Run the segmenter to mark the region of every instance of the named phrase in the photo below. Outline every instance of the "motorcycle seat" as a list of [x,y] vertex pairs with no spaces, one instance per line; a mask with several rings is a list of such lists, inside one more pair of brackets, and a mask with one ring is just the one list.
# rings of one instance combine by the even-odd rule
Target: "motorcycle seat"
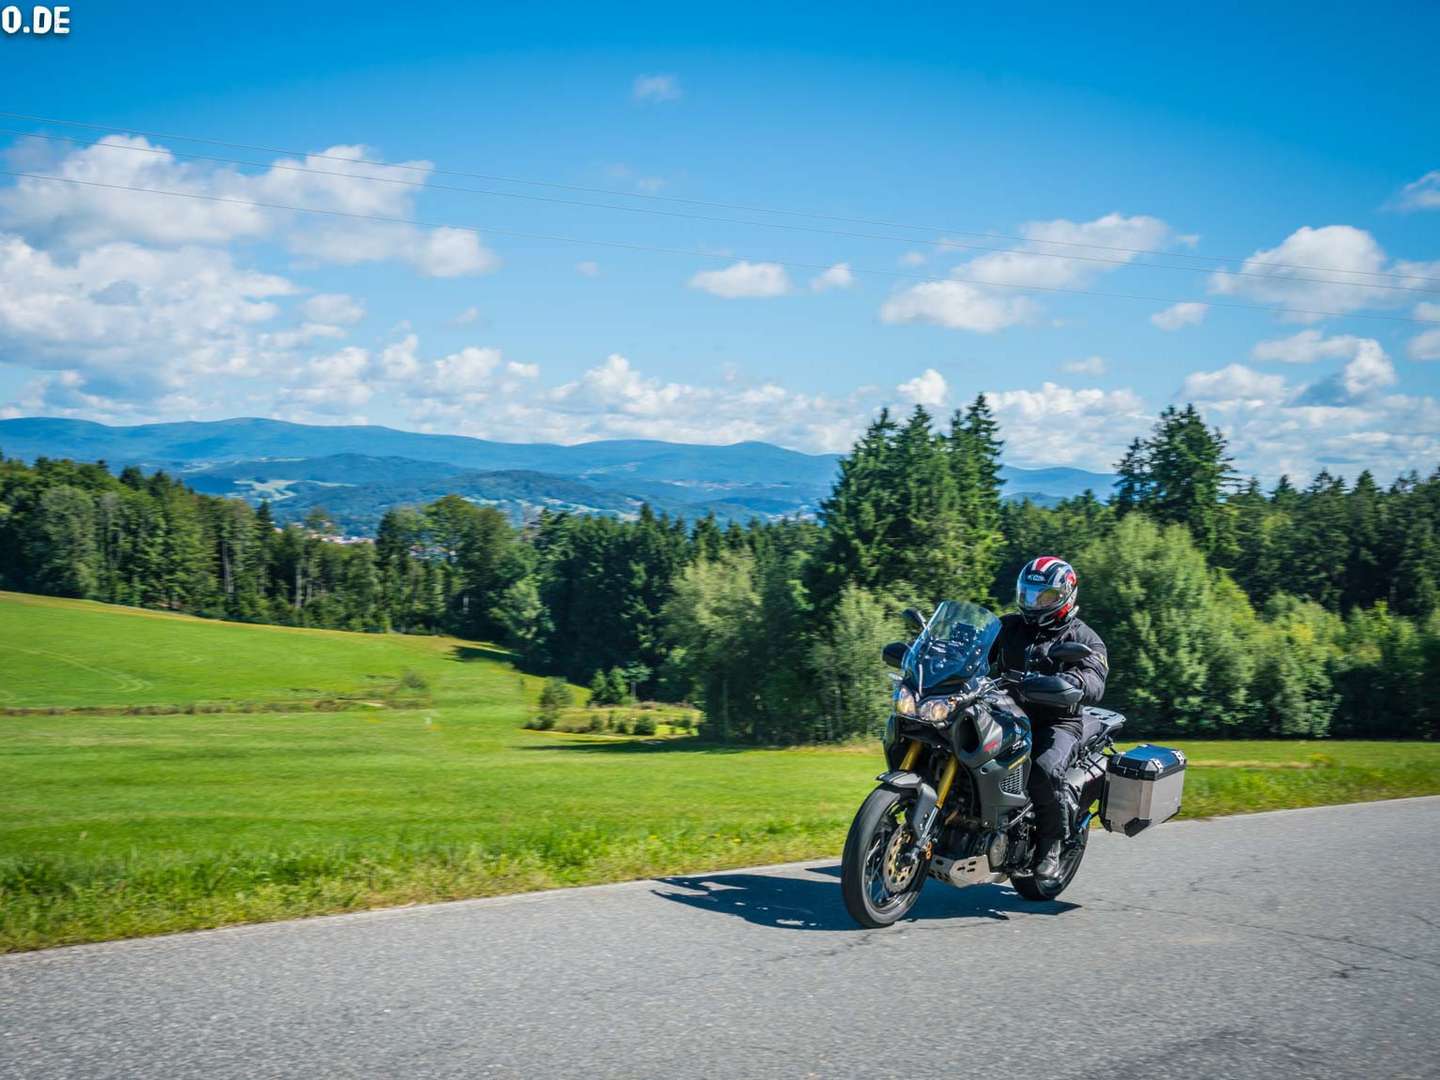
[[1086,707],[1081,711],[1082,729],[1081,744],[1087,746],[1102,738],[1113,736],[1125,723],[1125,717],[1120,713],[1093,707]]

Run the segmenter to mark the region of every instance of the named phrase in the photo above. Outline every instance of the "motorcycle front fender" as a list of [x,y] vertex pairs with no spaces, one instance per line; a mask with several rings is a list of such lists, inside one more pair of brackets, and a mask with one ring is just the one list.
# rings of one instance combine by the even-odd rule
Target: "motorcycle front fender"
[[938,796],[934,787],[917,773],[902,771],[889,771],[876,778],[883,785],[897,791],[914,791],[916,796],[916,806],[910,811],[909,818],[914,828],[918,828],[928,821],[938,802]]
[[913,772],[898,770],[881,773],[876,779],[881,783],[889,787],[899,790],[906,790],[913,789],[924,783],[923,777]]

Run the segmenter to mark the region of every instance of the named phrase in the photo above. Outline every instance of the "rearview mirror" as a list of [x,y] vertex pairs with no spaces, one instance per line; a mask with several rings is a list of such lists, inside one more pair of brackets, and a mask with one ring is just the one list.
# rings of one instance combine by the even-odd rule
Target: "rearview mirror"
[[888,666],[898,669],[902,666],[904,656],[909,647],[904,642],[893,642],[883,647],[882,654],[884,661]]
[[1058,644],[1049,649],[1048,655],[1051,659],[1064,663],[1074,663],[1085,659],[1092,655],[1093,651],[1089,646],[1081,642],[1072,641]]
[[901,613],[902,617],[914,632],[918,633],[924,630],[926,623],[924,616],[916,609],[912,607],[906,609]]

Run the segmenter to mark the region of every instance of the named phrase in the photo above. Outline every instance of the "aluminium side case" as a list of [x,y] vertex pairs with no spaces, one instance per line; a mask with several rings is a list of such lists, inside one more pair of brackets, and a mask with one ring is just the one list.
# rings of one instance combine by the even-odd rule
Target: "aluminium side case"
[[1110,757],[1101,801],[1100,814],[1106,830],[1133,836],[1153,825],[1169,820],[1180,810],[1186,764],[1185,755],[1180,750],[1147,744],[1143,744],[1124,753]]

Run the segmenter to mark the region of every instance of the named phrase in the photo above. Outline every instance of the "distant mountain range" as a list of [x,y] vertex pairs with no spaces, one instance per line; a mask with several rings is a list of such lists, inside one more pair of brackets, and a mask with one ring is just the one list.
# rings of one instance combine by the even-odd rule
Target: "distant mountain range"
[[[322,505],[344,531],[370,534],[387,508],[425,502],[451,493],[500,508],[518,521],[543,509],[628,516],[648,502],[655,511],[694,519],[712,512],[722,521],[814,514],[833,483],[840,455],[810,455],[755,441],[715,447],[646,440],[606,440],[573,445],[504,443],[461,436],[415,433],[377,426],[314,426],[256,418],[114,427],[86,421],[51,418],[0,419],[0,453],[28,460],[45,456],[172,471],[201,492],[270,501],[278,521],[295,520]],[[1022,469],[1005,465],[1006,496],[1047,504],[1090,490],[1106,497],[1115,477],[1071,468]]]

